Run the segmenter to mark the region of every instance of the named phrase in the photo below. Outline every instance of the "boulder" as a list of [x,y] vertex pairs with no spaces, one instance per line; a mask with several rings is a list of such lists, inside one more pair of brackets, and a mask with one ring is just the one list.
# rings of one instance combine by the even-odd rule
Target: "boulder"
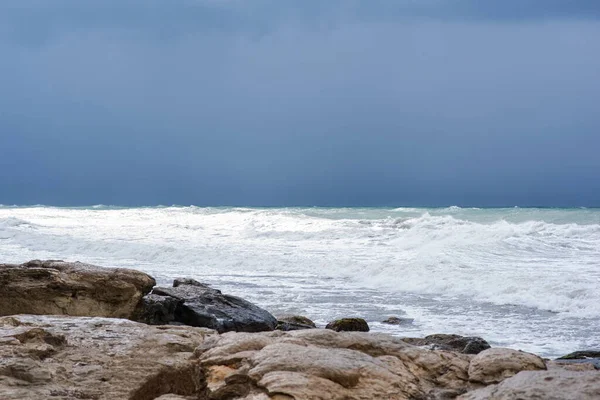
[[156,327],[121,319],[56,316],[20,315],[0,318],[0,400],[29,400],[52,399],[62,400],[83,399],[108,400],[118,399],[151,400],[165,394],[170,394],[198,398],[204,387],[200,371],[193,357],[193,350],[204,342],[205,338],[216,333],[202,328],[166,326]]
[[436,334],[427,336],[424,338],[403,338],[404,341],[413,345],[427,347],[431,349],[461,352],[465,354],[477,354],[491,347],[485,340],[479,337],[466,337],[458,335],[446,334]]
[[150,292],[155,283],[151,276],[136,270],[105,268],[79,262],[49,261],[34,260],[20,265],[10,264],[0,264],[0,316],[20,314],[87,316],[130,318],[142,296]]
[[270,331],[276,328],[277,320],[267,311],[239,297],[223,294],[218,290],[191,279],[176,279],[173,287],[157,287],[153,289],[152,294],[162,296],[166,296],[182,301],[176,307],[174,316],[176,321],[187,325],[214,329],[221,333],[229,331],[250,332]]
[[364,319],[360,318],[342,318],[331,322],[326,325],[326,329],[337,331],[335,332],[348,331],[369,332],[369,327],[367,323]]
[[175,314],[176,308],[182,304],[183,300],[168,296],[161,296],[153,294],[150,294],[143,297],[133,313],[131,320],[152,325],[164,325],[175,321]]
[[504,380],[501,383],[470,392],[461,396],[456,400],[520,400],[524,399],[557,400],[593,400],[600,399],[600,371],[588,371],[578,372],[559,369],[546,371],[526,371],[520,372],[514,376]]
[[312,329],[316,328],[315,323],[307,317],[294,315],[289,315],[287,316],[283,316],[277,317],[278,321],[276,329],[278,330],[287,331],[308,329]]
[[[77,399],[111,400],[116,399],[141,400],[227,399],[250,400],[336,399],[343,400],[386,399],[452,399],[462,395],[461,400],[573,399],[584,400],[600,398],[600,372],[593,370],[575,371],[556,366],[550,371],[525,371],[481,390],[469,391],[486,383],[471,382],[472,368],[488,352],[507,349],[489,349],[477,356],[415,347],[398,338],[383,334],[356,332],[334,332],[323,328],[288,332],[274,331],[257,333],[233,332],[218,334],[213,330],[186,326],[152,326],[121,319],[57,316],[18,315],[0,318],[0,400]],[[507,366],[502,357],[488,357],[492,360]],[[507,353],[505,359],[519,358],[519,354]]]
[[229,333],[209,338],[196,350],[207,385],[206,398],[218,400],[231,399],[324,399],[354,400],[365,399],[420,399],[453,398],[466,391],[469,385],[467,372],[470,356],[461,354],[435,352],[408,345],[399,339],[383,334],[356,332],[334,332],[323,328],[289,332]]
[[499,382],[516,374],[521,371],[536,370],[546,370],[546,364],[541,358],[533,354],[505,348],[493,348],[484,351],[475,356],[471,361],[468,372],[470,381],[487,385]]
[[411,318],[407,318],[395,317],[392,316],[383,321],[382,322],[382,323],[392,325],[408,325],[413,323],[415,319]]

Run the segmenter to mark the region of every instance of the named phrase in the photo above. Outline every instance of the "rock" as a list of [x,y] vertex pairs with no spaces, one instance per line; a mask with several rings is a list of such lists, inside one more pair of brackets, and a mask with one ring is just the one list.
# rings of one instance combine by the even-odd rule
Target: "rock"
[[163,326],[156,327],[121,319],[56,316],[21,315],[0,318],[0,400],[81,399],[109,400],[116,399],[149,400],[165,394],[199,397],[204,385],[197,363],[193,358],[193,350],[216,332],[200,328]]
[[146,274],[135,270],[105,268],[77,262],[51,261],[41,261],[35,260],[20,265],[8,264],[0,264],[0,316],[23,314],[87,316],[130,318],[142,296],[150,292],[155,283],[154,279]]
[[396,325],[406,325],[411,324],[415,321],[414,320],[413,318],[406,318],[394,317],[392,316],[381,322],[385,324]]
[[337,332],[346,331],[350,331],[369,332],[369,327],[367,323],[364,319],[360,318],[342,318],[331,322],[326,325],[326,329],[333,330]]
[[314,322],[306,317],[293,315],[288,316],[282,316],[277,318],[278,322],[276,328],[278,330],[287,331],[309,329],[313,329],[317,327]]
[[423,349],[409,345],[399,339],[383,334],[355,332],[334,332],[324,329],[312,329],[291,332],[229,333],[208,338],[196,351],[207,383],[207,398],[218,400],[231,399],[337,399],[341,400],[376,399],[433,399],[446,397],[453,398],[466,391],[469,385],[467,371],[471,356],[454,353],[442,353]]
[[528,371],[520,372],[496,385],[492,385],[482,389],[476,390],[460,396],[457,400],[519,400],[523,399],[558,400],[593,400],[600,399],[600,372],[594,371],[575,372],[566,370],[557,369],[546,371]]
[[[57,316],[18,315],[0,318],[0,400],[79,399],[177,400],[206,399],[270,400],[319,399],[357,400],[372,399],[453,399],[460,395],[462,400],[572,399],[583,400],[600,398],[600,372],[567,370],[555,364],[550,371],[524,371],[499,383],[480,390],[467,391],[489,380],[472,381],[475,367],[486,370],[486,377],[504,376],[499,370],[516,370],[537,361],[536,356],[507,349],[489,349],[476,356],[451,352],[424,349],[407,344],[403,340],[384,334],[313,329],[289,332],[274,331],[257,333],[233,332],[218,334],[213,330],[184,326],[152,326],[121,319]],[[516,360],[520,368],[506,367],[509,360]]]
[[493,383],[497,383],[516,374],[521,371],[534,370],[546,370],[546,364],[541,358],[534,354],[503,348],[492,348],[484,351],[475,356],[471,361],[468,372],[470,381],[487,385]]
[[596,358],[600,358],[600,351],[590,350],[586,350],[588,351],[577,351],[558,358],[557,360],[570,360],[581,359]]
[[458,335],[442,334],[427,335],[425,338],[403,338],[404,341],[413,345],[427,347],[437,350],[455,351],[467,354],[477,354],[491,347],[485,340],[479,337],[466,337]]
[[293,315],[287,315],[285,316],[281,316],[277,318],[279,322],[284,322],[309,326],[313,328],[316,328],[316,324],[311,320],[308,318],[303,316]]
[[176,279],[173,288],[157,287],[153,289],[152,294],[171,297],[183,301],[175,308],[175,321],[191,326],[204,327],[214,329],[221,333],[229,331],[250,332],[256,332],[274,330],[278,321],[267,311],[239,297],[223,294],[218,290],[190,279]]
[[175,311],[177,307],[183,303],[183,300],[178,299],[168,296],[161,296],[153,294],[150,294],[143,297],[135,310],[133,316],[129,319],[151,325],[164,325],[169,323],[175,321]]
[[558,359],[552,362],[562,367],[569,366],[573,369],[583,369],[587,368],[592,369],[600,369],[600,358],[586,358],[582,359]]

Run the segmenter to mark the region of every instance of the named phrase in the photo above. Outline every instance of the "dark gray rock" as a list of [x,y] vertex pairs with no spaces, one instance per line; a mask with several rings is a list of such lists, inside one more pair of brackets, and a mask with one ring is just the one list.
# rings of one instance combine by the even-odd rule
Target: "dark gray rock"
[[326,329],[333,330],[337,332],[346,331],[354,331],[367,332],[370,330],[368,324],[364,319],[360,318],[342,318],[331,322],[326,325]]
[[154,294],[150,294],[143,297],[136,309],[131,319],[135,321],[145,323],[151,325],[163,325],[168,324],[174,321],[176,308],[183,303],[183,300],[168,296],[161,296]]
[[477,354],[491,347],[485,340],[479,337],[464,337],[459,335],[441,334],[428,335],[424,338],[403,338],[402,340],[410,344],[417,346],[428,347],[432,349],[439,350],[453,351],[468,354]]
[[390,317],[385,320],[381,323],[392,325],[408,325],[413,323],[415,319],[411,318],[391,317]]
[[270,331],[276,328],[277,320],[267,311],[239,297],[223,294],[218,290],[196,281],[188,279],[176,279],[172,288],[164,287],[157,287],[153,289],[152,294],[171,297],[182,301],[175,309],[175,321],[187,325],[214,329],[221,333],[229,331],[250,332]]

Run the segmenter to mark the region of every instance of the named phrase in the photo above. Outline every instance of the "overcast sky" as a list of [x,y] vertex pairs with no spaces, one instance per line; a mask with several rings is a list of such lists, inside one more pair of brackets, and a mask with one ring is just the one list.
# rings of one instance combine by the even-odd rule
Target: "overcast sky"
[[398,206],[402,205],[557,206],[600,206],[600,0],[529,0],[301,0],[97,0],[1,0],[0,5],[0,204],[90,205],[95,204],[136,205],[173,204],[220,205],[249,205]]

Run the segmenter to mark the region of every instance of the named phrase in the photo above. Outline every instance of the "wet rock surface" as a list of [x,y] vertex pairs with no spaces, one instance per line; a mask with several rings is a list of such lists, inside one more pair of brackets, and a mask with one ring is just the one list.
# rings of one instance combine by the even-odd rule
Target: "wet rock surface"
[[164,325],[175,321],[175,314],[177,307],[183,304],[183,300],[168,296],[161,296],[153,294],[150,294],[143,297],[137,306],[131,318],[131,320],[151,325]]
[[130,318],[141,298],[150,291],[155,284],[155,280],[147,274],[134,270],[105,268],[77,262],[49,261],[34,260],[23,264],[0,264],[0,316],[20,314],[89,316]]
[[173,287],[157,287],[153,289],[152,295],[171,297],[182,302],[176,306],[174,317],[176,321],[186,325],[214,329],[221,333],[229,331],[248,332],[257,332],[275,330],[278,320],[267,311],[241,298],[221,293],[221,291],[191,279],[176,279]]

